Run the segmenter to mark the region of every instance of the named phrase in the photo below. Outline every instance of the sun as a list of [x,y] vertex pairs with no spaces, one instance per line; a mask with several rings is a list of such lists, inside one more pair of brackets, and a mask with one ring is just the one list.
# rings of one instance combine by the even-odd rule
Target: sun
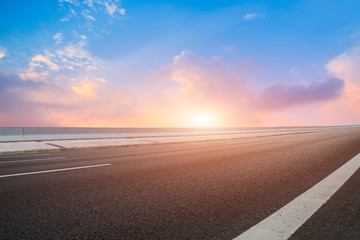
[[196,127],[212,127],[216,126],[217,123],[215,115],[209,113],[203,112],[199,113],[198,113],[193,116],[193,122]]

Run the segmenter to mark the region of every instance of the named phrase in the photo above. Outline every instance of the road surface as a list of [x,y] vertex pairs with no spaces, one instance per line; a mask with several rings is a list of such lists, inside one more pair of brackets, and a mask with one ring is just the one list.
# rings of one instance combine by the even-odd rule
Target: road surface
[[[322,180],[350,160],[360,152],[360,128],[344,128],[308,133],[215,141],[132,146],[107,149],[35,153],[0,156],[0,239],[233,239],[272,214]],[[358,169],[343,186],[303,225],[292,235],[289,239],[360,239],[360,172]]]

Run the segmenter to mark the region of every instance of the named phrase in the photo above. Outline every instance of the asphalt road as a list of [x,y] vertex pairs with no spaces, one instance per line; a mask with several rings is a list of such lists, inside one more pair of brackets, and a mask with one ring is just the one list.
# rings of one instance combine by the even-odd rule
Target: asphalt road
[[[326,130],[319,132],[216,141],[135,146],[96,150],[84,150],[0,156],[0,176],[22,173],[38,173],[26,175],[0,177],[0,239],[233,239],[307,190],[337,169],[360,152],[360,128]],[[357,171],[332,198],[315,213],[290,239],[360,239],[360,172]],[[39,171],[57,170],[56,172],[39,173]]]

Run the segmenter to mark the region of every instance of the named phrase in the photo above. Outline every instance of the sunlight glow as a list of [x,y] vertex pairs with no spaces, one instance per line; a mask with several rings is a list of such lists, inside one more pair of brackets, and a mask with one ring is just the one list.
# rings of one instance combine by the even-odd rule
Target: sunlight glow
[[212,114],[204,112],[200,113],[199,113],[195,115],[194,114],[193,121],[194,125],[196,125],[196,127],[213,127],[217,125],[216,117]]

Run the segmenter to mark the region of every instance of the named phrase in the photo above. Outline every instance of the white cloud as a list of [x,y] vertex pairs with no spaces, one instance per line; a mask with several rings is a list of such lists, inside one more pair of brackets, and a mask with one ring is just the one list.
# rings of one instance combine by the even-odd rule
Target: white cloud
[[8,52],[6,48],[2,47],[0,47],[0,59],[6,56],[7,56],[7,52]]
[[263,14],[253,13],[248,13],[244,15],[243,18],[243,19],[249,21],[247,20],[252,20],[257,19],[264,18],[264,15]]
[[[61,19],[61,21],[69,21],[72,17],[76,15],[75,8],[79,11],[85,20],[95,21],[96,15],[104,13],[113,17],[117,15],[126,15],[126,9],[120,8],[121,2],[118,0],[85,0],[81,1],[73,0],[59,0],[59,5],[64,8],[69,8],[69,14]],[[66,2],[68,4],[63,4]]]
[[126,15],[126,9],[122,7],[122,0],[59,0],[59,6],[61,9],[65,13],[60,20],[60,22],[69,22],[73,21],[78,30],[86,29],[89,33],[90,32],[96,36],[100,36],[107,33],[106,26],[113,21],[108,19],[117,19],[122,16]]
[[76,43],[71,43],[67,45],[60,48],[52,48],[45,50],[43,54],[39,54],[33,57],[29,63],[29,67],[26,72],[19,75],[24,79],[31,79],[39,81],[44,81],[51,76],[55,79],[57,77],[65,75],[67,71],[85,72],[93,70],[97,70],[102,67],[102,60],[92,55],[84,48],[85,42],[82,40]]
[[59,32],[57,33],[53,36],[53,40],[54,39],[56,44],[58,44],[62,43],[63,39],[63,37],[62,33]]
[[60,20],[61,22],[65,22],[70,21],[70,18],[69,17],[65,17]]
[[96,20],[90,13],[92,12],[87,9],[86,9],[81,12],[81,13],[85,19],[93,21],[97,21]]
[[126,15],[126,9],[122,8],[120,9],[119,10],[120,15]]
[[120,8],[113,3],[111,3],[105,2],[105,8],[107,12],[110,16],[114,16],[115,13],[119,13],[121,15],[126,15],[126,10],[124,8]]
[[80,34],[75,30],[72,31],[73,36],[77,39],[86,40],[87,38],[88,37],[82,34]]
[[90,53],[82,48],[81,44],[77,44],[77,45],[70,44],[62,49],[56,50],[56,54],[57,58],[61,60],[65,68],[71,69],[76,68],[83,68],[87,70],[97,70],[100,64],[100,60],[91,55]]
[[71,4],[72,4],[76,3],[72,0],[59,0],[59,3],[67,2]]
[[69,10],[69,14],[68,12],[67,16],[64,17],[59,21],[64,22],[72,20],[70,19],[77,15],[74,9],[70,8]]
[[360,70],[359,66],[360,62],[360,45],[354,47],[350,49],[333,59],[328,63],[326,67],[329,72],[333,73],[338,77],[343,78],[349,81],[350,82],[355,83],[360,85]]
[[53,56],[52,54],[48,54],[48,52],[45,56],[40,54],[33,57],[31,63],[33,63],[32,66],[36,66],[36,67],[40,66],[43,67],[42,64],[44,64],[50,68],[50,70],[57,71],[60,69],[58,65],[52,61],[50,60]]
[[105,6],[106,10],[109,15],[113,16],[113,15],[118,9],[118,7],[113,3],[111,3],[105,2]]
[[94,5],[93,1],[91,0],[84,0],[83,3],[88,6],[92,8]]

